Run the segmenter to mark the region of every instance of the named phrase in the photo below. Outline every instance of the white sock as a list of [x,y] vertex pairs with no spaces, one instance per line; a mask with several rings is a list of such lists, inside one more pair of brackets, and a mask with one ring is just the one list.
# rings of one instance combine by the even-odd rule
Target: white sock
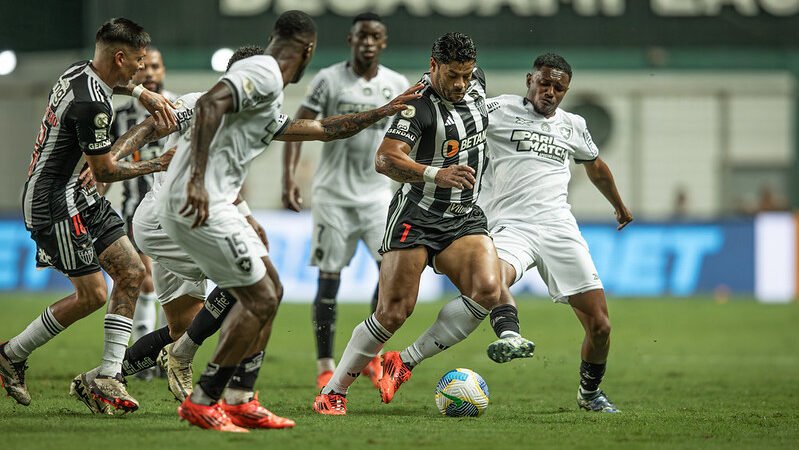
[[449,302],[441,309],[436,320],[431,327],[427,330],[410,346],[400,353],[402,361],[412,367],[419,364],[425,359],[433,356],[462,341],[477,328],[489,312],[473,300],[465,296],[461,296]]
[[151,332],[155,329],[156,321],[156,311],[155,306],[156,300],[156,296],[154,292],[145,293],[141,292],[138,298],[132,321],[133,325],[133,329],[131,337],[131,343],[135,342],[143,336]]
[[122,373],[122,364],[132,328],[132,319],[116,314],[106,314],[104,321],[105,338],[103,360],[100,369],[100,375],[107,376],[114,376],[118,373]]
[[513,337],[519,337],[522,336],[518,333],[514,331],[509,330],[505,330],[499,336],[501,339]]
[[170,352],[172,356],[183,361],[191,361],[193,360],[199,345],[192,340],[186,332],[178,338],[178,339],[172,346]]
[[194,403],[208,406],[216,403],[216,400],[207,395],[202,388],[198,382],[195,386],[190,396],[191,401]]
[[317,375],[327,371],[334,371],[336,367],[334,358],[318,358],[317,361]]
[[8,358],[13,362],[19,362],[25,360],[37,348],[45,344],[59,333],[65,329],[54,317],[49,306],[43,313],[28,325],[25,330],[10,340],[5,348],[5,352]]
[[392,334],[383,327],[373,314],[354,328],[351,338],[329,383],[322,389],[322,393],[335,392],[341,394],[346,394],[349,387],[360,374],[362,370],[378,353]]
[[233,405],[238,405],[246,403],[250,401],[254,398],[254,391],[249,391],[234,389],[227,387],[224,392],[223,397],[226,404]]

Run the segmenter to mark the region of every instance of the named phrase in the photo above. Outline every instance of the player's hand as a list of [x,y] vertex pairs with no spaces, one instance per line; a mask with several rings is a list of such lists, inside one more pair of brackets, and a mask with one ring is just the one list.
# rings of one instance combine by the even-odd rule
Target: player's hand
[[192,177],[187,186],[187,198],[186,202],[180,211],[180,214],[185,217],[196,216],[191,228],[193,228],[204,225],[208,217],[208,194],[204,184],[204,180]]
[[96,186],[96,181],[89,165],[85,163],[79,175],[78,181],[81,183],[80,186],[82,188],[90,188]]
[[161,167],[160,171],[166,171],[168,168],[175,153],[176,149],[173,147],[162,154],[159,158],[160,165]]
[[284,208],[294,211],[299,212],[301,209],[303,201],[298,184],[292,179],[288,179],[283,181],[282,201]]
[[617,230],[621,230],[627,225],[634,220],[632,214],[627,207],[622,205],[621,209],[616,209],[615,214],[616,219],[619,224],[617,227]]
[[408,101],[420,98],[421,94],[417,92],[424,87],[424,84],[420,83],[414,85],[382,107],[381,108],[386,116],[390,116],[407,109],[407,105],[405,105]]
[[174,111],[175,105],[160,94],[144,89],[139,97],[139,101],[151,115],[155,118],[156,122],[162,121],[169,128],[177,126],[177,119]]
[[254,230],[268,251],[269,249],[269,244],[268,240],[267,235],[264,229],[255,219],[252,215],[244,217],[247,221]]
[[469,189],[473,189],[476,180],[474,175],[475,171],[473,168],[467,165],[454,165],[439,170],[435,178],[435,184],[438,186],[448,188]]

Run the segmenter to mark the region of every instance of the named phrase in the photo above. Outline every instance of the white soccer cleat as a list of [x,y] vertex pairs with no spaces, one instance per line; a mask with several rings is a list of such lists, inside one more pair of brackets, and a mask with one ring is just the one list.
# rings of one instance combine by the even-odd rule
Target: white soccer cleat
[[114,412],[110,405],[101,400],[95,399],[91,394],[89,387],[89,383],[85,373],[81,373],[72,380],[70,387],[69,395],[73,397],[78,401],[82,402],[93,414],[113,415]]
[[172,345],[165,347],[167,357],[166,370],[169,390],[174,395],[175,399],[182,403],[191,393],[193,389],[193,375],[192,360],[185,361],[175,357],[171,354]]

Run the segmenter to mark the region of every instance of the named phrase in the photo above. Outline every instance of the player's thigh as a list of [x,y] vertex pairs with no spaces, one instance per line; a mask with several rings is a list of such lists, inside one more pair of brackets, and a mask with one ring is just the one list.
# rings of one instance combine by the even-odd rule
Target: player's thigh
[[[169,236],[163,228],[135,221],[134,235],[143,254],[152,260],[153,268],[153,275],[155,279],[156,263],[163,269],[175,275],[181,279],[196,283],[204,282],[206,277],[192,257],[188,255],[184,249]],[[156,284],[156,292],[159,289]]]
[[357,220],[357,215],[352,214],[351,209],[333,205],[317,204],[312,208],[313,226],[313,232],[311,246],[311,259],[310,264],[317,267],[324,272],[338,273],[348,265],[354,254],[357,244],[357,236],[360,226]]
[[175,339],[184,333],[197,314],[203,307],[203,298],[198,298],[192,294],[187,294],[183,295],[179,295],[168,302],[162,305],[171,337]]
[[540,275],[548,287],[550,295],[555,302],[567,303],[570,296],[594,290],[601,290],[603,287],[592,259],[586,242],[582,237],[574,221],[563,221],[552,224],[547,224],[543,229],[539,243],[540,247],[539,261],[537,263]]
[[492,240],[486,235],[469,235],[457,239],[445,249],[435,256],[434,262],[436,270],[446,275],[462,293],[472,298],[483,306],[489,308],[495,306],[499,300],[501,278],[499,262]]
[[221,288],[244,287],[254,285],[264,278],[267,270],[260,256],[266,254],[266,250],[255,232],[233,205],[226,206],[214,210],[204,226],[192,228],[191,223],[183,218],[171,217],[161,217],[161,225],[170,237],[193,259],[204,274]]
[[158,261],[153,261],[152,266],[153,283],[159,303],[163,306],[166,312],[166,306],[177,298],[185,296],[191,297],[201,302],[205,299],[206,281],[204,278],[198,279],[186,279],[171,271],[164,266]]
[[379,281],[379,287],[378,310],[384,310],[395,308],[403,308],[409,315],[415,305],[418,294],[421,275],[427,264],[428,253],[424,247],[416,247],[412,248],[393,250],[383,254],[383,259],[380,270]]

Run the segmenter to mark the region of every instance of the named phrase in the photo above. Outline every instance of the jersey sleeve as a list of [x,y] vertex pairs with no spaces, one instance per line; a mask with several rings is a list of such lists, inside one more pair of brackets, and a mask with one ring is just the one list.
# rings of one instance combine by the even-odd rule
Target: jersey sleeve
[[487,89],[486,86],[486,80],[484,71],[478,66],[477,65],[474,69],[473,74],[474,78],[478,81],[484,90]]
[[70,117],[74,123],[80,149],[84,153],[88,155],[99,155],[107,153],[111,149],[112,143],[110,135],[112,112],[107,104],[100,102],[77,102],[71,106]]
[[250,57],[233,65],[228,73],[219,80],[230,87],[234,97],[234,112],[238,112],[252,108],[261,103],[274,101],[282,91],[283,86],[282,75],[274,72],[271,66],[267,65],[261,58]]
[[594,161],[598,157],[599,151],[597,147],[594,143],[585,121],[582,117],[577,116],[577,127],[578,135],[576,138],[575,152],[573,156],[576,163],[585,163]]
[[274,134],[270,141],[275,137],[279,136],[285,132],[292,119],[286,114],[280,114],[268,128],[266,129]]
[[316,112],[317,113],[322,113],[326,110],[329,100],[331,89],[331,82],[328,76],[328,70],[322,70],[314,77],[308,87],[306,96],[301,105],[303,107]]
[[433,117],[428,103],[429,101],[423,97],[423,98],[412,100],[407,103],[407,109],[402,111],[394,117],[389,128],[384,137],[400,140],[413,147],[422,135],[423,131],[433,123]]
[[198,99],[202,96],[202,93],[190,93],[180,97],[173,102],[176,104],[175,114],[177,121],[177,126],[179,134],[183,134],[190,129],[193,121],[194,113],[194,108]]

